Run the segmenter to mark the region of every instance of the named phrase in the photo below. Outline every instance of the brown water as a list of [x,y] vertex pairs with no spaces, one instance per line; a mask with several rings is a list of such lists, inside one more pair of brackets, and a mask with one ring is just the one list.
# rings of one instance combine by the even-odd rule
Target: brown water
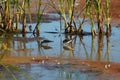
[[[9,66],[4,69],[1,66],[0,80],[13,80],[13,75],[19,80],[120,80],[120,67],[119,69],[120,63],[120,54],[119,56],[120,49],[120,45],[119,47],[120,41],[120,37],[119,39],[120,32],[120,28],[118,27],[113,26],[112,29],[112,35],[108,37],[104,36],[94,37],[94,38],[90,35],[86,35],[82,37],[78,35],[71,35],[73,36],[63,34],[62,32],[63,32],[60,28],[60,22],[58,21],[52,21],[49,23],[42,23],[41,26],[40,37],[35,37],[30,33],[28,33],[24,39],[21,34],[13,35],[11,34],[10,36],[6,37],[1,36],[0,40],[2,48],[1,53],[5,53],[5,55],[2,61],[5,64],[12,64],[19,68],[17,69],[10,66]],[[90,28],[91,28],[89,23],[85,23],[83,27],[85,31],[90,32]],[[71,42],[69,43],[63,43],[66,38],[71,40]],[[28,26],[30,25],[35,26],[35,24],[28,24]],[[22,69],[19,72],[18,69]]]

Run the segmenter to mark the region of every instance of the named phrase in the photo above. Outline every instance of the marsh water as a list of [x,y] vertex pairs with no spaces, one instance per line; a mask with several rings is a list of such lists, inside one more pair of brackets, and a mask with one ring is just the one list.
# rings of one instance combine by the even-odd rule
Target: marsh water
[[[0,80],[14,80],[14,76],[15,77],[19,80],[119,80],[120,78],[119,76],[120,70],[119,66],[120,62],[120,45],[119,47],[120,41],[120,28],[113,25],[112,26],[112,34],[109,36],[99,36],[93,37],[90,35],[82,35],[84,36],[78,35],[65,35],[63,32],[63,28],[62,28],[59,20],[55,20],[57,21],[51,21],[48,23],[41,23],[40,28],[40,35],[39,37],[35,37],[32,33],[27,33],[25,37],[25,39],[21,39],[22,35],[23,34],[11,34],[10,37],[1,37],[0,42],[8,47],[8,51],[6,54],[8,61],[8,65],[11,61],[12,60],[13,65],[22,70],[20,71],[16,70],[16,68],[14,68],[15,70],[9,69],[12,71],[9,71],[5,69],[1,69],[0,74],[1,78]],[[86,23],[83,25],[84,31],[90,32],[91,31],[91,27],[90,23]],[[72,41],[69,43],[65,42],[64,43],[65,39],[68,39]],[[30,61],[26,62],[26,59],[24,62],[24,58],[28,58],[29,56],[30,60]],[[32,27],[36,26],[34,25],[36,24],[29,24],[26,26],[32,25]],[[6,52],[4,51],[6,50],[1,50],[2,53]],[[19,60],[20,61],[22,61],[23,59],[23,62],[19,64]],[[43,59],[38,59],[42,57],[46,57]],[[29,28],[27,28],[27,31],[29,31]],[[8,59],[11,58],[12,56],[13,60],[12,59]]]

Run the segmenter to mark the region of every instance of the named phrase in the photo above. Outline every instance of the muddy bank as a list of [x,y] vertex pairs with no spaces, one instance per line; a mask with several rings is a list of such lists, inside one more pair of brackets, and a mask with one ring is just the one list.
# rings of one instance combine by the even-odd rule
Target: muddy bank
[[[120,64],[118,63],[109,62],[95,61],[85,60],[77,58],[72,58],[74,57],[69,58],[59,57],[52,57],[44,56],[42,57],[9,57],[2,59],[3,63],[8,64],[40,64],[45,65],[45,67],[54,69],[57,68],[63,68],[68,67],[66,68],[70,67],[73,68],[77,69],[76,68],[81,70],[82,72],[86,73],[93,72],[97,72],[95,71],[99,72],[111,74],[120,74],[120,66],[119,68]],[[86,70],[83,70],[84,69]]]

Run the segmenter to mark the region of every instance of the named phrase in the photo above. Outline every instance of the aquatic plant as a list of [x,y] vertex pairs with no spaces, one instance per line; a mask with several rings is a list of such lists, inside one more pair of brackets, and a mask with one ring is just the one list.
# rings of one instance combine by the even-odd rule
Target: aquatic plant
[[[0,24],[1,28],[2,29],[6,30],[11,28],[12,26],[12,22],[11,18],[10,14],[11,16],[10,11],[10,0],[6,1],[6,0],[2,1],[0,3],[0,6],[1,11],[0,9],[1,21],[1,26]],[[2,6],[1,4],[5,4]],[[3,7],[3,6],[4,6],[4,10]]]
[[92,9],[94,9],[94,5],[92,1],[90,0],[86,0],[84,13],[83,13],[86,18],[88,16],[90,18],[91,24],[92,28],[91,26],[91,31],[93,36],[96,35],[96,30],[94,24],[95,23],[94,18],[95,10]]
[[[13,8],[17,5],[14,5],[14,7],[12,7],[14,3],[14,1],[8,0],[3,0],[0,5],[1,8],[0,12],[1,16],[1,25],[0,25],[3,30],[13,31],[14,29],[14,23],[13,25],[14,21],[14,17],[15,13],[14,10],[15,8]],[[16,9],[17,9],[18,8],[16,8]]]
[[106,25],[105,20],[106,18],[107,22],[107,31],[106,31],[107,33],[109,29],[108,29],[110,25],[109,10],[110,7],[109,6],[110,2],[107,0],[105,1],[106,5],[104,5],[104,0],[102,3],[102,0],[86,0],[86,6],[85,11],[86,11],[85,15],[87,12],[88,18],[89,16],[92,24],[92,34],[95,35],[96,33],[95,26],[94,28],[94,24],[97,20],[98,28],[98,34],[105,34],[104,27],[104,22]]
[[[12,32],[16,31],[20,31],[19,28],[19,23],[22,22],[22,26],[23,24],[21,32],[26,33],[27,21],[28,19],[26,18],[29,18],[29,21],[32,22],[31,17],[31,10],[30,12],[31,8],[31,1],[29,0],[3,0],[1,1],[0,2],[0,19],[1,25],[0,23],[1,28],[0,26],[1,30],[0,28],[1,31],[5,30],[6,32],[6,30],[9,31],[14,31]],[[38,20],[37,18],[37,23],[35,29],[33,30],[37,30],[36,31],[39,35],[39,30],[38,28],[41,21],[41,19],[40,21],[42,15],[41,14],[41,10],[42,0],[39,0],[39,3],[37,4],[38,6],[37,13],[38,17],[37,15]],[[15,24],[17,25],[14,25]]]
[[[78,16],[83,15],[82,19],[83,17],[82,23],[81,21],[79,27],[76,27],[76,23],[75,20],[76,14],[75,16],[74,13],[76,12],[75,8],[76,8],[76,2],[78,1],[74,0],[69,0],[65,1],[63,0],[59,0],[59,3],[54,2],[53,0],[47,0],[49,1],[51,6],[61,15],[65,23],[65,32],[70,33],[82,33],[83,29],[82,31],[82,26],[85,21],[85,19],[89,18],[91,23],[91,31],[93,36],[97,34],[96,29],[94,24],[97,22],[98,26],[98,34],[105,34],[104,27],[105,20],[106,18],[107,26],[107,31],[106,31],[107,33],[109,29],[108,29],[110,26],[110,21],[109,10],[110,6],[109,8],[110,1],[106,0],[106,1],[101,2],[103,1],[101,0],[87,0],[85,1],[85,5],[82,8],[84,9],[79,9],[79,11],[77,11],[80,14],[77,14],[77,17]],[[104,2],[107,4],[105,5],[104,6]],[[56,6],[57,3],[59,6]],[[80,5],[80,0],[79,3]],[[77,7],[79,7],[78,5]]]
[[[14,65],[14,62],[17,62],[14,60],[13,59],[12,64],[8,62],[11,60],[7,60],[11,58],[11,51],[13,54],[14,50],[11,49],[11,41],[12,43],[11,39],[13,38],[13,34],[9,34],[11,35],[6,35],[0,36],[1,39],[0,44],[0,73],[1,71],[0,76],[0,80],[3,79],[1,80],[5,80],[9,78],[13,80],[18,80],[18,78],[19,72],[21,74],[29,80],[32,80],[32,78],[18,67],[18,65]],[[15,56],[12,58],[15,59]],[[22,46],[24,46],[23,44]],[[5,39],[6,38],[8,39]]]
[[[91,22],[91,31],[93,35],[96,35],[97,33],[94,24],[97,20],[98,26],[98,32],[99,34],[103,34],[105,33],[104,28],[104,20],[106,20],[106,27],[107,25],[106,33],[109,33],[110,29],[110,18],[109,7],[110,1],[108,0],[106,0],[102,2],[102,0],[86,0],[85,3],[84,7],[81,7],[84,9],[79,9],[79,11],[75,8],[80,6],[76,5],[77,2],[77,4],[81,5],[80,1],[78,2],[78,0],[59,0],[58,2],[54,2],[54,0],[48,0],[49,4],[48,7],[51,6],[55,9],[58,14],[63,18],[65,25],[65,32],[67,33],[71,33],[73,34],[78,33],[82,33],[82,26],[85,20],[85,19],[89,18]],[[0,2],[1,7],[0,11],[1,17],[1,23],[2,21],[1,28],[2,26],[3,30],[7,30],[11,31],[18,30],[19,23],[22,16],[22,19],[23,25],[22,32],[25,33],[26,31],[26,27],[27,25],[26,20],[27,16],[26,15],[30,16],[29,17],[30,23],[31,21],[31,10],[30,6],[31,2],[30,0],[21,0],[23,1],[17,0],[4,0]],[[41,32],[39,32],[42,13],[44,12],[45,8],[45,6],[44,9],[43,8],[42,3],[44,1],[40,0],[39,0],[37,6],[36,11],[37,9],[37,23],[34,30],[33,29],[33,33],[36,33],[37,35]],[[80,16],[78,15],[83,15],[83,19],[82,22],[80,22],[79,26],[76,26],[76,21],[75,21],[77,16]],[[16,23],[16,27],[14,24],[12,23]],[[81,14],[79,14],[75,13],[77,12]],[[44,10],[42,11],[41,11],[42,9]],[[77,18],[78,20],[80,19],[78,18]],[[104,4],[105,1],[105,6]]]
[[[66,0],[66,1],[65,0],[59,0],[59,2],[57,3],[52,0],[48,0],[51,7],[52,6],[63,19],[65,24],[65,31],[67,33],[68,31],[70,33],[74,32],[76,30],[76,28],[74,23],[74,8],[75,8],[75,2],[76,2],[76,0]],[[58,5],[55,4],[58,4]],[[58,6],[58,5],[60,5]]]
[[[34,30],[33,31],[34,34],[36,30],[37,36],[39,36],[39,32],[40,32],[39,28],[40,28],[41,16],[41,10],[42,0],[39,0],[38,4],[37,17],[37,23]],[[44,12],[44,9],[43,10]]]
[[[0,61],[0,68],[2,71],[1,72],[6,72],[1,74],[0,74],[0,79],[5,80],[9,78],[13,80],[19,80],[17,75],[16,75],[16,72],[17,74],[20,73],[26,77],[26,79],[33,80],[30,76],[25,73],[24,71],[22,71],[20,68],[16,67],[15,65],[10,65],[10,64],[8,64],[6,65],[6,64],[4,64],[2,61]],[[5,73],[7,73],[5,74]],[[6,75],[6,74],[8,74]],[[9,75],[9,77],[8,76]],[[12,76],[10,77],[10,76]]]
[[111,33],[111,29],[110,20],[111,20],[110,15],[110,5],[111,1],[109,0],[105,0],[106,6],[106,11],[105,9],[106,16],[105,14],[106,20],[106,27],[107,25],[106,33],[109,34]]

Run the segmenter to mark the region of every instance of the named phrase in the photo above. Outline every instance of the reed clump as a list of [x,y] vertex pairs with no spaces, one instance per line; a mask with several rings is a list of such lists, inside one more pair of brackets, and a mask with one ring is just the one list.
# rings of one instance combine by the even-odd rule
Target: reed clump
[[[92,35],[101,34],[108,34],[111,32],[110,19],[110,14],[109,10],[110,6],[110,1],[108,0],[102,1],[104,0],[87,0],[83,1],[79,0],[58,0],[56,3],[55,0],[48,0],[48,4],[50,5],[47,5],[48,7],[51,6],[55,9],[57,13],[61,16],[64,21],[64,25],[65,33],[76,34],[84,34],[83,25],[86,19],[90,19],[89,20],[91,23],[91,33]],[[31,20],[31,9],[30,4],[31,6],[31,1],[29,0],[4,0],[0,1],[0,30],[3,31],[17,31],[19,28],[19,24],[21,21],[22,18],[22,33],[26,33],[27,21],[26,22],[27,18],[26,15],[30,16],[29,17],[30,22]],[[39,37],[40,29],[41,15],[44,11],[46,7],[44,6],[45,7],[41,6],[45,4],[41,3],[45,1],[42,0],[38,0],[37,2],[38,2],[36,10],[37,10],[37,20],[36,25],[34,30],[33,28],[33,33],[37,34]],[[97,22],[97,27],[96,29],[95,24]],[[84,5],[80,3],[83,2],[84,2]],[[82,18],[80,17],[78,17],[82,15]],[[80,20],[82,19],[82,21]],[[78,22],[79,20],[79,24]],[[106,24],[106,28],[105,26]],[[81,6],[83,7],[80,7]],[[78,8],[79,7],[81,8]]]
[[[32,15],[31,11],[31,7],[33,3],[32,4],[30,0],[3,0],[1,1],[0,2],[0,31],[5,32],[20,32],[24,34],[28,31],[26,31],[27,23],[28,18],[30,23],[31,21],[32,23],[31,15]],[[36,11],[37,19],[35,29],[33,29],[33,33],[38,35],[39,37],[40,29],[39,31],[40,27],[41,17],[42,12],[44,12],[44,8],[43,10],[41,9],[42,1],[43,0],[38,0],[38,4],[36,4]],[[22,30],[20,30],[20,23],[22,23]]]
[[[0,4],[0,16],[1,14],[0,19],[1,17],[0,24],[1,22],[0,26],[1,30],[8,31],[14,31],[18,30],[18,28],[20,20],[20,16],[22,16],[23,12],[22,6],[20,6],[20,2],[17,0],[12,1],[10,0],[3,0]],[[13,24],[16,23],[16,26]]]
[[[50,5],[58,12],[63,19],[65,24],[65,33],[78,34],[83,34],[84,29],[83,31],[82,26],[84,23],[86,19],[90,19],[89,20],[91,23],[91,33],[92,35],[103,34],[109,34],[111,29],[110,24],[110,14],[109,10],[110,6],[108,5],[110,5],[110,1],[108,0],[102,1],[104,0],[87,0],[83,1],[79,0],[59,0],[58,3],[54,2],[54,0],[48,0]],[[79,22],[79,26],[77,25],[78,23],[76,22],[80,20],[80,18],[83,20]],[[98,25],[97,26],[98,28],[96,29],[95,25],[96,21]],[[83,2],[86,4],[79,4]],[[82,14],[82,18],[80,17],[78,16],[81,16]],[[105,28],[107,28],[106,30],[105,32]],[[83,7],[80,7],[82,5]],[[103,26],[106,25],[106,27]],[[79,6],[80,8],[78,8]],[[57,4],[59,5],[56,5]],[[79,9],[76,9],[77,8]]]

